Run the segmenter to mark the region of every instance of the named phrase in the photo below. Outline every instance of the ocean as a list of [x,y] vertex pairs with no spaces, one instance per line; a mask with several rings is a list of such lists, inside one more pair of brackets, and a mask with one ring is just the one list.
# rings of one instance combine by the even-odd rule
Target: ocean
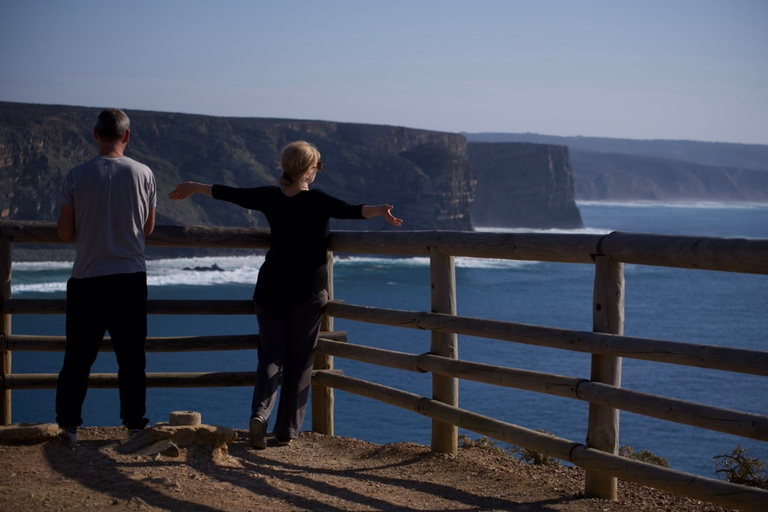
[[[625,265],[626,292],[625,335],[768,351],[768,276]],[[591,265],[456,258],[458,315],[589,331],[592,325],[591,304],[594,269]],[[586,228],[562,233],[605,233],[616,231],[722,237],[768,238],[768,205],[614,203],[578,203]],[[768,412],[766,378],[624,358],[621,385],[630,389],[760,414]],[[415,311],[430,311],[429,258],[380,258],[338,254],[334,272],[335,297],[348,303]],[[715,477],[715,455],[729,453],[740,444],[754,456],[768,461],[768,443],[718,433],[622,412],[619,441],[637,451],[648,450],[667,459],[674,469]],[[263,256],[244,256],[155,260],[147,262],[150,299],[250,299]],[[461,408],[582,443],[586,436],[587,402],[462,381],[459,394]],[[430,444],[431,419],[346,392],[335,391],[335,434],[378,443],[411,442]],[[170,411],[191,410],[201,412],[204,423],[247,429],[251,397],[251,388],[175,389],[148,389],[148,416],[152,422],[167,421]],[[460,359],[589,379],[590,355],[459,335]],[[188,371],[254,371],[256,359],[255,350],[175,354],[149,353],[147,372]],[[254,316],[150,316],[149,336],[256,333]],[[16,262],[13,268],[13,298],[63,298],[71,264],[52,262]],[[347,331],[349,342],[414,353],[429,352],[430,332],[335,320],[335,329]],[[334,365],[350,375],[431,397],[431,375],[399,371],[337,358]],[[12,421],[33,423],[54,421],[54,390],[18,390],[13,392]],[[117,390],[91,389],[84,407],[85,426],[119,425]],[[58,373],[64,354],[13,352],[13,373]],[[64,331],[64,316],[13,316],[13,334],[61,335]],[[113,354],[101,353],[92,371],[101,373],[117,371]],[[182,270],[216,263],[224,272],[203,272]],[[303,429],[311,428],[309,412]],[[461,430],[474,439],[479,435]]]

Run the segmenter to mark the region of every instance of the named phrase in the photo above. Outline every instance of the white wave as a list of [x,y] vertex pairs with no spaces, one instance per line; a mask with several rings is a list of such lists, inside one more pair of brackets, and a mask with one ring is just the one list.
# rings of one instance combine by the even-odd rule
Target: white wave
[[475,232],[488,233],[498,233],[521,234],[533,233],[554,234],[605,234],[610,233],[611,230],[595,228],[588,228],[566,229],[557,228],[543,229],[521,228],[497,227],[475,227]]
[[377,268],[398,266],[399,267],[420,267],[429,266],[429,257],[423,257],[387,258],[384,257],[366,256],[361,257],[353,256],[349,257],[343,256],[334,259],[334,266],[351,267],[349,268],[358,267],[372,266]]
[[72,262],[48,261],[41,261],[39,262],[13,262],[13,269],[26,272],[46,271],[53,270],[71,270],[72,266]]
[[16,294],[27,292],[30,293],[38,292],[47,293],[53,293],[66,291],[66,281],[58,281],[56,282],[30,283],[30,284],[12,284],[12,296]]
[[736,210],[747,209],[768,209],[768,204],[764,203],[738,202],[700,201],[662,201],[636,200],[634,201],[576,201],[577,207],[586,206],[596,206],[646,208],[679,208],[702,209],[732,209]]
[[226,270],[234,268],[251,267],[260,268],[264,261],[264,255],[257,256],[236,256],[216,257],[212,256],[206,257],[181,258],[150,260],[147,261],[147,272],[175,270],[181,270],[185,268],[204,267],[209,267],[216,265]]
[[[235,284],[256,284],[259,271],[264,261],[264,256],[248,256],[246,257],[209,257],[151,260],[147,261],[147,278],[149,287],[176,286],[205,286]],[[66,283],[69,276],[69,267],[61,265],[57,262],[37,262],[33,265],[25,264],[14,265],[14,270],[25,273],[23,281],[43,280],[42,276],[28,275],[40,270],[65,270],[53,276],[46,276],[44,282],[26,282],[12,285],[12,294],[33,293],[54,293],[66,291]],[[352,270],[359,268],[429,268],[430,259],[426,257],[392,258],[378,257],[342,257],[335,260],[335,265]],[[457,257],[455,261],[456,268],[501,269],[509,269],[538,264],[534,262],[512,260]],[[193,270],[197,267],[210,268],[215,265],[222,270]]]
[[[219,284],[255,284],[259,270],[264,261],[264,256],[248,256],[246,257],[209,257],[151,260],[147,262],[147,278],[149,286],[186,285],[205,286]],[[203,269],[210,269],[215,266],[222,270],[200,270]]]
[[[335,260],[334,265],[345,267],[357,267],[372,266],[377,268],[400,267],[429,267],[431,260],[427,257],[395,258],[359,257],[346,257]],[[482,268],[486,269],[503,268],[518,268],[524,266],[539,263],[535,262],[490,258],[455,257],[455,266],[458,268]]]
[[457,257],[455,260],[455,266],[458,268],[496,269],[507,269],[520,268],[540,264],[540,262],[532,261],[513,260],[488,258],[477,258]]

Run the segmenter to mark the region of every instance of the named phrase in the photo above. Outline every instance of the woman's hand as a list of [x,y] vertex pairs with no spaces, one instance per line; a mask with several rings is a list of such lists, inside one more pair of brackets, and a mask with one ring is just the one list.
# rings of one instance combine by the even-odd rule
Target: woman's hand
[[364,206],[362,213],[366,219],[376,216],[382,216],[388,222],[394,226],[401,226],[403,220],[395,217],[390,213],[393,207],[392,205],[382,204],[383,205],[369,206]]
[[173,191],[168,194],[168,199],[173,200],[182,200],[189,197],[195,193],[199,193],[210,196],[212,187],[211,185],[194,182],[184,182],[177,185]]
[[399,226],[403,223],[402,219],[397,218],[392,215],[391,211],[393,207],[392,205],[383,205],[385,211],[381,214],[388,222],[394,226]]

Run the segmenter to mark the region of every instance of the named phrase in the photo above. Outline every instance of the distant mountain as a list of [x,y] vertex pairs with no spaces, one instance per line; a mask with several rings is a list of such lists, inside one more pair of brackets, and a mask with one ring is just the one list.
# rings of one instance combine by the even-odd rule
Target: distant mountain
[[572,150],[571,159],[574,170],[574,185],[576,197],[583,200],[639,200],[678,201],[697,201],[706,200],[728,202],[768,202],[768,171],[709,166],[677,160],[622,154],[612,154]]
[[624,154],[678,160],[712,166],[761,170],[768,170],[768,145],[724,143],[680,140],[644,140],[573,136],[569,137],[545,135],[530,133],[461,133],[471,142],[519,142],[568,146],[571,152],[577,150],[601,153]]
[[562,144],[568,146],[573,173],[576,200],[639,200],[753,202],[768,203],[768,145],[756,145],[686,141],[614,139],[586,137],[563,137],[534,134],[494,133],[464,133],[465,137],[471,142]]

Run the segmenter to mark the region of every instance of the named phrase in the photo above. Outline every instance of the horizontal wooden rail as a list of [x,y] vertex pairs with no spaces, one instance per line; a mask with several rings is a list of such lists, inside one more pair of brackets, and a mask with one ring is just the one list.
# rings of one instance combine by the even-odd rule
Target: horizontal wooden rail
[[[192,387],[234,387],[253,386],[255,379],[255,372],[177,372],[175,373],[147,373],[147,386],[163,388]],[[5,389],[55,389],[59,374],[15,374],[5,375],[4,383]],[[98,388],[102,389],[119,387],[117,374],[105,373],[90,374],[89,381],[89,388]]]
[[[147,338],[145,345],[145,352],[181,352],[204,351],[244,350],[257,349],[259,336],[255,334],[247,335],[227,335],[159,338]],[[8,350],[24,352],[64,352],[66,338],[62,336],[12,335],[8,338],[7,345]],[[99,348],[101,352],[113,351],[111,338],[106,337]]]
[[[147,313],[152,315],[255,315],[253,300],[147,300]],[[66,314],[66,299],[11,299],[3,301],[2,309],[4,314],[14,314],[29,315],[34,314],[45,315]]]
[[[155,226],[154,232],[146,240],[147,246],[168,247],[199,248],[229,248],[268,249],[270,245],[270,230],[262,228],[238,228],[195,226],[164,226]],[[14,243],[44,243],[59,244],[64,243],[58,237],[55,223],[51,222],[27,221],[6,221],[0,221],[0,236],[9,236]]]
[[609,355],[750,374],[768,376],[768,352],[670,341],[554,328],[507,322],[424,312],[417,312],[353,305],[331,301],[325,310],[333,317],[356,321],[416,329],[460,334],[587,353]]
[[768,491],[739,485],[699,476],[640,462],[586,447],[582,444],[538,432],[454,407],[425,397],[386,386],[326,371],[318,371],[313,380],[318,384],[374,399],[421,414],[430,418],[452,424],[471,431],[572,463],[582,468],[616,476],[622,479],[720,505],[751,511],[764,511],[768,498]]
[[[203,372],[147,373],[147,386],[161,388],[191,388],[214,387],[253,387],[255,380],[255,372],[248,371],[244,372]],[[55,389],[59,374],[9,374],[4,377],[1,385],[6,389]],[[90,374],[89,379],[89,388],[110,389],[118,388],[118,374]],[[323,370],[334,373],[341,373],[341,370]],[[313,371],[313,382],[316,371]]]
[[600,254],[610,257],[616,261],[627,263],[658,266],[768,275],[768,239],[758,239],[699,237],[672,235],[643,234],[612,232],[601,241]]
[[[178,337],[148,337],[145,346],[145,352],[180,352],[203,351],[254,350],[258,348],[259,334],[254,334],[237,335],[198,336]],[[7,350],[20,351],[63,352],[65,348],[65,336],[11,335],[7,341]],[[327,339],[342,342],[346,340],[346,333],[342,331],[335,331],[331,332],[321,332],[321,336]],[[104,352],[113,350],[111,338],[106,337],[100,347],[100,351]]]
[[451,256],[573,263],[582,263],[591,264],[601,235],[581,234],[550,234],[528,233],[523,234],[487,233],[464,231],[398,231],[383,232],[363,231],[336,231],[331,234],[329,249],[335,252],[366,253],[392,255],[426,256],[430,254],[429,248],[433,247],[443,254]]
[[385,367],[423,373],[426,371],[419,369],[419,357],[418,355],[348,343],[338,343],[333,340],[321,335],[318,341],[317,350],[320,353],[352,360],[374,364]]
[[[759,274],[768,275],[768,240],[759,239],[699,237],[613,232],[607,235],[522,233],[486,233],[461,231],[335,231],[331,235],[329,249],[335,252],[364,253],[394,255],[429,255],[429,246],[446,255],[471,257],[571,263],[593,263],[596,255],[608,256],[619,262],[647,265]],[[146,242],[148,246],[165,247],[235,248],[266,249],[270,246],[270,231],[262,228],[224,228],[200,226],[158,226]],[[0,221],[0,236],[10,237],[13,242],[36,243],[63,243],[57,238],[55,222]]]
[[417,366],[423,371],[449,375],[458,378],[550,394],[562,397],[581,400],[655,418],[768,442],[768,416],[749,413],[627,389],[585,379],[516,369],[510,369],[479,363],[449,360],[430,354],[418,355]]
[[418,355],[320,339],[318,345],[318,351],[331,355],[407,371],[425,372],[484,383],[542,393],[599,404],[634,413],[753,439],[768,441],[768,416],[748,413],[621,388],[580,378],[543,373],[451,359],[427,353]]

